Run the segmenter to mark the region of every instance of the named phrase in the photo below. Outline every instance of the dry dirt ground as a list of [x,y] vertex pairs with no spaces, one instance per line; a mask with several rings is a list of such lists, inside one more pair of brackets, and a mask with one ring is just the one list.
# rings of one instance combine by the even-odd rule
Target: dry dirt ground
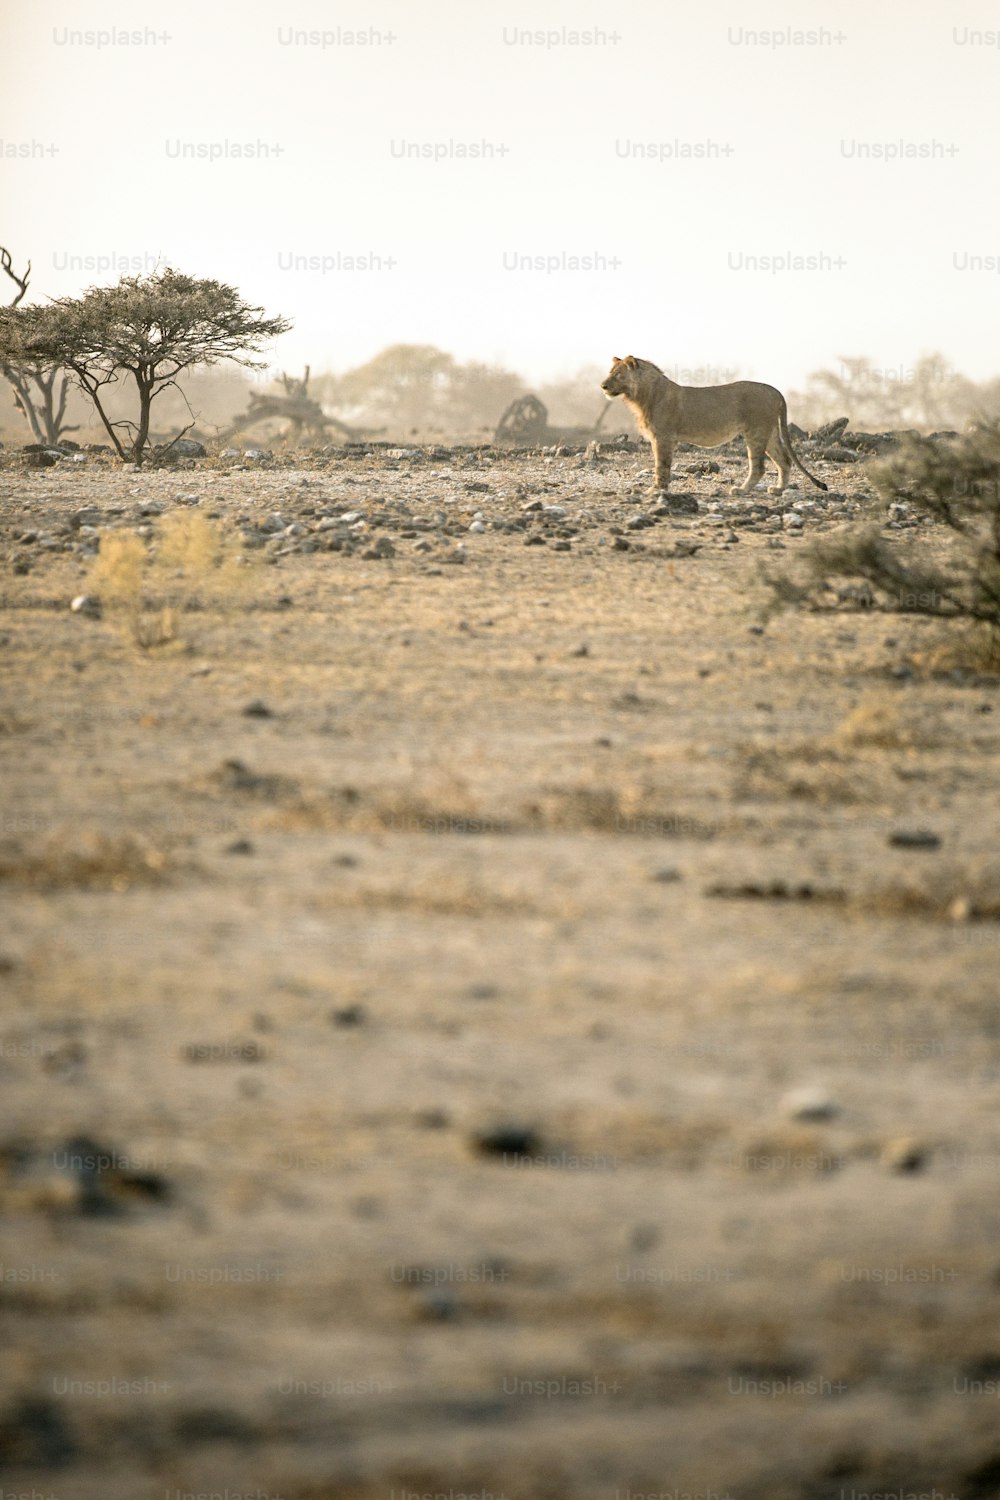
[[[0,472],[3,619],[0,1201],[3,1223],[0,1454],[8,1491],[74,1500],[173,1500],[186,1495],[403,1500],[412,1494],[542,1500],[730,1495],[735,1500],[854,1500],[871,1491],[988,1500],[1000,1491],[999,678],[933,668],[936,625],[876,612],[783,613],[762,624],[759,568],[781,565],[870,502],[862,468],[816,461],[832,490],[730,501],[723,489],[744,467],[735,449],[716,472],[677,474],[699,514],[649,517],[647,454],[639,448],[598,456],[389,449],[138,473],[95,460]],[[178,511],[207,516],[246,556],[240,585],[173,573],[138,624],[109,597],[99,618],[69,609],[110,538],[139,530],[151,550]],[[934,535],[902,511],[887,535]]]

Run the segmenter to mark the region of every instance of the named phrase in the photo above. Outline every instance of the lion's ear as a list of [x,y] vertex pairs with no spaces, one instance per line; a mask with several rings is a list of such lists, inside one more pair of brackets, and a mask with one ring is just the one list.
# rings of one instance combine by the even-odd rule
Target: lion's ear
[[617,364],[621,362],[619,356],[615,355],[612,359],[613,364]]
[[638,359],[634,356],[627,356],[625,363],[631,367],[636,368],[638,365]]

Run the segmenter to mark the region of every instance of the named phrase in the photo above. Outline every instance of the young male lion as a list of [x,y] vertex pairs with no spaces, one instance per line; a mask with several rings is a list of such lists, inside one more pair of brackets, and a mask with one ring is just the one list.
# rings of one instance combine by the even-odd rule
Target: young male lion
[[757,382],[743,381],[711,387],[682,386],[672,381],[653,363],[630,355],[624,359],[616,358],[601,388],[609,398],[621,396],[635,415],[640,430],[651,443],[655,467],[654,491],[666,491],[669,487],[673,445],[677,441],[713,448],[741,434],[747,442],[749,466],[744,483],[731,492],[746,495],[755,488],[763,473],[766,455],[778,467],[779,481],[769,492],[778,495],[786,488],[792,463],[822,491],[829,487],[806,469],[792,449],[787,426],[787,409],[784,397],[776,388]]

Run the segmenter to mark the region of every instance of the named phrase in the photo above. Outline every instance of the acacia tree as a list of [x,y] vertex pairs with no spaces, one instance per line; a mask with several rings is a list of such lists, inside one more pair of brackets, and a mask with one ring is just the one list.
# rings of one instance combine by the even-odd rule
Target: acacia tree
[[[66,426],[65,417],[69,383],[67,375],[58,365],[22,358],[15,361],[0,356],[0,371],[13,389],[15,406],[27,420],[37,442],[45,445],[58,443],[64,432],[77,431],[76,426]],[[4,246],[0,246],[0,267],[18,289],[9,308],[17,308],[27,293],[32,263],[28,262],[23,276],[18,276],[13,267],[11,254]]]
[[[258,357],[264,344],[292,326],[284,317],[265,318],[262,308],[247,304],[235,288],[214,280],[196,279],[168,268],[144,277],[123,277],[116,287],[92,287],[79,298],[63,298],[44,306],[6,309],[0,316],[0,360],[8,348],[24,357],[58,364],[70,371],[91,401],[120,458],[141,465],[148,446],[152,401],[186,370],[227,360],[245,367],[262,368],[264,363]],[[139,405],[136,420],[111,420],[104,403],[105,389],[124,379],[133,381]],[[174,444],[193,424],[193,420],[173,440]]]

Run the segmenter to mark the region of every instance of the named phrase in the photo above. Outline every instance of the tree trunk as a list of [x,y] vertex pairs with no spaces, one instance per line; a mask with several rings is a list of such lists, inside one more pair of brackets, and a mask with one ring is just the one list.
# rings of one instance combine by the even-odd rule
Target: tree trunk
[[144,372],[134,372],[140,400],[139,422],[132,449],[132,455],[137,467],[141,467],[149,437],[152,393],[152,382]]

